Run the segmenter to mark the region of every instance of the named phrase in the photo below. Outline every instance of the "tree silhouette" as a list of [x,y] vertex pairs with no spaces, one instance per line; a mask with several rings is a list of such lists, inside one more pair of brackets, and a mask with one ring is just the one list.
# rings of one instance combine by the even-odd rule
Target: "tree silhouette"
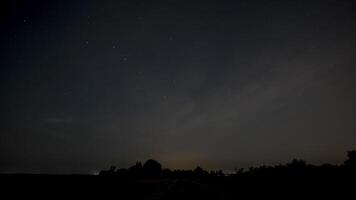
[[131,172],[134,173],[140,172],[139,173],[142,171],[143,167],[141,163],[142,162],[135,162],[137,163],[133,166],[129,168],[130,173]]
[[152,176],[156,176],[160,175],[162,171],[162,167],[160,163],[158,161],[151,159],[150,159],[146,161],[143,166],[143,170],[145,174],[145,175]]
[[356,168],[356,151],[349,151],[347,157],[348,155],[348,158],[344,163],[345,166],[351,168]]

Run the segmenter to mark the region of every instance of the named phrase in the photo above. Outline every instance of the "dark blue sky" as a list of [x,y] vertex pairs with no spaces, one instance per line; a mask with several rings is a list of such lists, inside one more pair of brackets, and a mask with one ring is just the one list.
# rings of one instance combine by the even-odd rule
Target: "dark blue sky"
[[0,23],[1,54],[0,69],[0,139],[0,172],[69,173],[83,173],[94,172],[113,164],[126,168],[138,160],[157,159],[167,168],[192,168],[199,164],[208,169],[230,169],[267,164],[285,163],[293,158],[302,158],[311,163],[339,163],[345,159],[345,151],[356,148],[356,73],[355,64],[356,41],[355,4],[352,0],[296,1],[203,1],[105,1],[43,1],[24,0],[20,1],[4,1]]

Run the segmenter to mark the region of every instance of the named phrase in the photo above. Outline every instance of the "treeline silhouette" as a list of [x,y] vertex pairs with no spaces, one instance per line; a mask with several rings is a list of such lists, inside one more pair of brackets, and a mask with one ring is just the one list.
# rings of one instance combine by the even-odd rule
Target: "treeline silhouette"
[[147,160],[142,166],[142,162],[136,162],[136,164],[128,168],[123,168],[117,169],[116,166],[111,166],[109,170],[104,170],[100,171],[99,175],[106,176],[115,176],[125,178],[195,178],[218,177],[230,178],[256,176],[274,176],[297,177],[301,176],[334,175],[350,175],[356,172],[356,151],[349,151],[347,155],[348,159],[341,165],[337,165],[325,164],[317,166],[309,164],[305,161],[300,159],[294,159],[290,162],[283,165],[269,166],[251,167],[246,170],[242,168],[235,170],[235,173],[228,174],[224,174],[222,170],[214,171],[206,171],[199,166],[198,166],[193,170],[171,170],[167,168],[163,169],[161,164],[157,161],[152,159]]
[[217,171],[212,171],[208,172],[204,170],[199,166],[192,170],[177,170],[163,169],[161,165],[158,161],[152,159],[148,159],[142,166],[142,162],[136,162],[136,164],[131,167],[127,169],[123,168],[117,170],[115,166],[111,166],[109,170],[102,170],[98,175],[107,176],[116,176],[122,178],[176,178],[180,178],[189,179],[209,177],[216,176],[225,176],[221,170]]
[[[295,159],[285,165],[251,167],[247,169],[237,169],[233,174],[224,174],[221,170],[217,171],[207,171],[198,166],[193,170],[177,170],[163,169],[159,162],[151,159],[144,163],[138,162],[133,166],[127,169],[117,169],[113,166],[108,170],[102,170],[99,176],[110,177],[116,177],[122,180],[159,180],[162,182],[169,180],[174,180],[173,186],[165,192],[165,196],[160,199],[241,199],[262,198],[294,199],[307,198],[332,198],[341,199],[355,195],[356,177],[356,151],[348,151],[347,158],[343,164],[339,165],[325,164],[316,166],[316,165],[307,164],[305,160]],[[207,195],[202,198],[196,193]]]
[[110,198],[119,199],[161,200],[190,199],[198,200],[235,199],[355,199],[356,173],[356,151],[349,151],[345,163],[338,165],[325,164],[316,166],[308,164],[302,160],[295,159],[284,165],[252,167],[247,169],[237,169],[233,174],[225,174],[221,171],[207,171],[198,166],[193,170],[172,170],[164,168],[159,162],[151,159],[144,163],[138,162],[130,168],[117,168],[113,166],[106,170],[102,170],[98,176],[87,175],[1,175],[0,179],[4,184],[1,188],[2,196],[8,196],[14,199],[23,195],[27,198],[33,197],[47,199],[58,198],[65,199],[69,198],[80,199],[106,199]]

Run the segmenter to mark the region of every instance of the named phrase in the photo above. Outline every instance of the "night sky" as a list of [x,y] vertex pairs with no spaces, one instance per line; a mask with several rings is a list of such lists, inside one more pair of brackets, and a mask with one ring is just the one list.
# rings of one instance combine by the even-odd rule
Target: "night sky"
[[339,165],[346,157],[346,151],[356,149],[356,6],[353,0],[281,0],[191,1],[177,0],[155,1],[133,0],[122,1],[66,0],[57,1],[7,0],[1,2],[0,35],[0,172],[11,173],[92,173],[110,166],[127,167],[139,160],[143,161],[152,158],[160,161],[164,167],[189,169],[199,165],[206,169],[232,170],[236,168],[284,163],[294,158],[301,158],[312,164],[330,163]]

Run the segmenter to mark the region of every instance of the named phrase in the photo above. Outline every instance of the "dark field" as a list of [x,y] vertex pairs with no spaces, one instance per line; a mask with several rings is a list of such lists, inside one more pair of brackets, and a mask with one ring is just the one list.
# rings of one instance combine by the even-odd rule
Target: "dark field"
[[181,179],[156,179],[134,180],[122,180],[116,177],[106,177],[86,175],[2,175],[1,179],[3,183],[7,183],[3,187],[3,194],[8,194],[12,197],[36,197],[52,199],[52,197],[58,197],[67,198],[71,197],[82,198],[96,197],[102,199],[120,199],[124,198],[129,199],[240,199],[263,198],[294,199],[302,199],[311,197],[315,199],[326,198],[332,197],[336,199],[345,199],[349,196],[354,196],[355,182],[355,176],[351,177],[319,177],[318,179],[302,177],[286,178],[264,177],[238,178],[222,178],[212,182],[208,180],[204,181],[196,181]]

